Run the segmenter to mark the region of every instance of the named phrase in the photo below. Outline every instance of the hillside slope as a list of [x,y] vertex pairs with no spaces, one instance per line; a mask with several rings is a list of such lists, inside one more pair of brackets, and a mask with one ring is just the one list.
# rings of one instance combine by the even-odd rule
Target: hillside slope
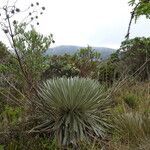
[[[65,45],[61,45],[63,46],[58,46],[53,48],[49,48],[46,53],[46,54],[51,55],[64,55],[65,53],[68,54],[72,55],[73,54],[79,50],[79,49],[84,47],[79,46]],[[94,50],[101,53],[101,58],[104,59],[108,58],[110,55],[111,54],[115,51],[117,50],[109,48],[103,47],[92,47]]]

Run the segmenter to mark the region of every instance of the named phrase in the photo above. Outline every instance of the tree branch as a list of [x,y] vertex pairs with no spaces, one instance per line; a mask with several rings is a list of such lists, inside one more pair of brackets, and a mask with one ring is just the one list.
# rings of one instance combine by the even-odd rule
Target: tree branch
[[125,37],[127,40],[129,39],[131,27],[132,23],[136,13],[135,12],[137,8],[140,4],[140,1],[139,4],[138,2],[131,13],[131,15],[128,27],[127,33]]

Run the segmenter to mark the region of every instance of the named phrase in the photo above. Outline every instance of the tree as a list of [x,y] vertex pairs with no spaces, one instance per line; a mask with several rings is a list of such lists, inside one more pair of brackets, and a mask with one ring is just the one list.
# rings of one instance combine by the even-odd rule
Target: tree
[[[149,78],[150,72],[150,38],[140,37],[142,38],[138,37],[130,40],[126,40],[122,42],[119,52],[120,52],[120,59],[122,63],[122,68],[124,71],[125,67],[127,67],[129,71],[128,72],[130,75],[135,73],[136,71],[136,74],[139,73],[139,77],[143,80],[145,80]],[[138,73],[137,71],[138,69]]]
[[150,0],[130,0],[129,3],[130,6],[134,7],[134,16],[135,20],[139,19],[137,18],[143,15],[147,18],[150,19]]
[[2,92],[4,87],[6,86],[2,78],[2,75],[6,73],[7,69],[7,67],[6,63],[8,62],[9,58],[9,51],[8,53],[7,48],[4,43],[0,42],[0,112],[1,114],[2,109],[3,111],[4,106],[3,102],[4,103],[3,99],[4,101],[4,97],[1,93]]
[[66,55],[60,56],[62,55],[58,56],[56,55],[50,57],[48,62],[49,66],[46,70],[42,75],[43,79],[45,79],[57,77],[71,77],[78,76],[80,72],[81,71],[77,68],[76,64],[76,60],[77,61],[74,56],[65,54]]
[[104,83],[109,86],[117,80],[118,80],[118,79],[120,76],[119,63],[120,59],[119,58],[118,51],[117,51],[113,53],[112,53],[108,59],[107,60],[103,60],[102,62],[98,64],[92,77],[97,79],[102,83]]
[[85,77],[90,76],[95,69],[96,69],[97,64],[99,64],[101,59],[100,58],[101,54],[92,49],[93,48],[89,46],[86,48],[82,48],[77,51],[79,52],[76,52],[74,56],[76,59],[77,60],[76,63],[77,68],[80,70],[80,75],[81,77]]
[[5,44],[1,42],[0,43],[0,74],[6,70],[6,64],[7,62],[10,58],[10,53],[9,53],[7,48]]
[[[1,16],[1,13],[0,16],[0,24],[1,28],[7,36],[12,48],[13,49],[15,54],[14,57],[15,59],[13,65],[16,64],[16,65],[12,67],[14,72],[15,71],[16,71],[16,75],[18,74],[28,85],[28,87],[32,88],[36,93],[35,84],[39,79],[39,75],[37,72],[46,67],[41,62],[44,60],[43,53],[45,49],[49,46],[51,42],[55,42],[52,39],[52,35],[51,33],[49,37],[45,37],[42,35],[38,34],[32,26],[30,31],[26,30],[28,25],[32,22],[34,21],[38,26],[39,24],[38,20],[39,11],[38,13],[39,4],[37,1],[34,5],[33,2],[27,9],[23,10],[17,7],[16,2],[18,1],[15,1],[13,5],[9,5],[9,0],[1,9],[0,7],[0,11],[3,11]],[[21,12],[27,12],[25,11],[29,11],[28,15],[24,18],[22,22],[18,23],[14,18],[15,15]],[[40,10],[40,15],[42,15],[44,10],[45,10],[45,7],[41,7]],[[40,65],[37,63],[37,59],[39,61]]]
[[50,67],[43,73],[43,77],[45,78],[60,77],[64,77],[62,76],[69,77],[79,76],[82,77],[92,77],[93,72],[94,73],[97,66],[100,62],[100,53],[97,52],[90,47],[89,46],[86,48],[82,48],[77,51],[74,55],[68,55],[66,54],[62,56],[52,56],[49,61],[49,63]]
[[0,41],[0,62],[2,63],[8,54],[8,51],[6,45]]
[[[22,64],[23,67],[26,75],[27,80],[32,84],[32,86],[37,84],[41,77],[42,72],[43,72],[47,69],[48,65],[48,58],[45,54],[46,51],[52,42],[53,41],[52,36],[52,35],[47,36],[47,37],[43,35],[38,33],[32,26],[32,29],[30,31],[26,31],[26,24],[22,24],[20,25],[15,25],[15,32],[16,36],[14,39],[15,45],[19,53],[19,57],[21,58]],[[23,76],[22,74],[21,77]]]
[[130,0],[129,3],[129,5],[133,7],[133,9],[131,13],[131,17],[129,23],[128,30],[126,36],[127,40],[128,39],[130,34],[130,30],[133,19],[135,19],[135,23],[139,17],[144,16],[148,19],[150,19],[150,0]]

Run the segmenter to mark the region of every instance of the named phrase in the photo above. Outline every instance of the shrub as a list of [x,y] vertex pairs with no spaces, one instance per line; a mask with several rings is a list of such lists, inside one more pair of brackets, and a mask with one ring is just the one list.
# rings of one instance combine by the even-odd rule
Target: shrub
[[44,79],[48,79],[56,77],[71,77],[78,76],[80,71],[76,66],[75,64],[76,60],[73,56],[66,54],[62,56],[59,56],[55,55],[50,57],[49,65],[48,70],[47,68],[45,72],[43,72],[42,77]]
[[95,69],[92,77],[95,78],[96,78],[101,82],[106,83],[108,85],[112,85],[115,81],[119,79],[121,73],[119,69],[119,59],[118,52],[114,52],[116,53],[112,53],[108,59],[103,61],[98,64],[97,63],[96,69]]
[[80,70],[79,75],[79,76],[83,77],[87,77],[91,76],[91,73],[92,75],[94,71],[95,73],[96,68],[100,62],[101,58],[100,56],[102,55],[98,52],[97,52],[93,49],[91,48],[93,47],[87,46],[89,47],[79,49],[74,55],[74,56],[76,60],[75,65],[76,63],[76,67]]
[[79,78],[61,78],[48,80],[40,87],[39,94],[41,98],[36,100],[35,103],[38,108],[37,115],[41,117],[41,124],[33,128],[31,132],[37,131],[46,132],[53,132],[59,144],[66,145],[76,145],[78,141],[88,141],[94,137],[99,137],[104,138],[107,133],[107,129],[111,126],[108,122],[108,116],[110,115],[109,110],[110,104],[110,100],[105,98],[104,90],[103,86],[98,83],[97,81],[89,79]]
[[0,114],[0,118],[1,122],[3,120],[5,120],[5,123],[6,121],[8,126],[8,123],[14,125],[17,123],[21,116],[22,111],[21,108],[17,107],[14,108],[9,106],[5,106],[5,107],[4,111]]
[[[120,62],[122,67],[122,71],[127,69],[128,70],[128,74],[131,75],[135,73],[135,72],[137,73],[134,76],[136,75],[140,80],[147,80],[149,79],[150,65],[150,38],[140,37],[136,37],[136,38],[128,40],[123,41],[121,45],[119,50],[120,60],[121,60]],[[136,72],[137,71],[138,69],[138,72]]]

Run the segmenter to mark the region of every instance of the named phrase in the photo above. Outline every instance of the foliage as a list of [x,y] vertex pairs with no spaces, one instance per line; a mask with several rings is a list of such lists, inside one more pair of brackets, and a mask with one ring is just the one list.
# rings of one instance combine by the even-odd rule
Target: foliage
[[[22,68],[20,67],[19,62],[17,59],[17,56],[13,53],[8,53],[7,56],[2,56],[5,57],[6,62],[1,65],[0,64],[1,71],[3,75],[1,81],[1,92],[6,93],[7,93],[5,97],[9,97],[9,101],[10,100],[12,96],[16,98],[21,98],[16,96],[18,96],[18,95],[14,89],[6,82],[8,82],[20,91],[29,97],[35,93],[35,89],[37,85],[41,80],[41,76],[43,72],[47,69],[48,65],[48,58],[45,54],[45,50],[46,51],[53,40],[52,35],[46,37],[41,34],[37,33],[33,27],[30,31],[26,29],[27,27],[25,23],[20,25],[19,26],[16,22],[15,27],[15,34],[14,38],[15,46],[17,49],[19,57],[21,60]],[[10,94],[12,95],[10,98]]]
[[32,28],[30,31],[26,31],[26,24],[23,24],[19,25],[15,25],[15,34],[17,35],[14,40],[15,40],[15,45],[18,50],[23,66],[24,69],[26,73],[28,80],[32,82],[30,83],[36,82],[40,80],[41,74],[44,70],[45,71],[48,66],[47,61],[47,57],[44,55],[46,51],[50,45],[53,40],[51,35],[47,37],[44,36],[38,33],[37,33],[33,27]]
[[93,48],[89,46],[86,48],[82,48],[78,50],[79,51],[75,53],[75,57],[76,55],[80,60],[80,58],[85,59],[89,59],[89,61],[93,61],[100,60],[100,53],[95,51],[96,50],[91,49]]
[[150,1],[148,0],[130,0],[129,3],[129,5],[133,7],[133,10],[132,10],[130,19],[128,27],[127,33],[125,37],[128,41],[130,34],[130,30],[133,20],[134,19],[135,19],[135,23],[139,17],[142,16],[146,16],[147,19],[150,19]]
[[[8,51],[8,49],[4,43],[0,42],[0,114],[1,112],[4,108],[4,106],[6,103],[6,97],[4,96],[8,90],[8,86],[4,80],[3,76],[7,77],[8,80],[11,80],[12,79],[12,75],[10,73],[10,68],[12,61],[11,61],[13,57],[12,58],[12,54]],[[1,93],[5,93],[4,95]]]
[[124,101],[129,107],[134,109],[135,108],[136,108],[138,101],[138,97],[136,97],[136,95],[130,93],[126,95],[124,95],[123,99]]
[[[6,105],[5,103],[4,108],[5,109],[1,112],[0,113],[0,143],[5,147],[9,141],[10,141],[11,137],[15,137],[17,133],[16,131],[15,131],[19,123],[21,122],[23,113],[22,114],[23,110],[24,109],[20,108],[21,107]],[[21,135],[21,132],[20,133]]]
[[73,77],[79,75],[80,70],[79,70],[75,64],[76,60],[73,56],[65,54],[66,55],[60,56],[55,55],[50,57],[48,62],[49,66],[48,70],[47,68],[46,70],[42,75],[43,78],[46,79],[56,77],[64,77],[62,76],[69,77]]
[[136,37],[138,38],[136,38],[129,40],[123,41],[120,47],[120,55],[122,63],[122,70],[126,70],[124,69],[127,68],[130,75],[135,73],[138,69],[139,71],[135,74],[139,74],[140,79],[144,80],[148,79],[150,71],[150,38],[141,37],[143,38]]
[[[0,26],[2,30],[6,35],[10,44],[10,45],[14,52],[15,58],[15,63],[13,63],[13,70],[17,71],[15,73],[17,76],[22,75],[22,80],[24,79],[28,85],[34,89],[34,91],[36,91],[35,86],[36,83],[35,82],[32,75],[30,77],[31,69],[29,72],[29,68],[25,67],[27,66],[27,61],[25,65],[23,60],[25,56],[23,56],[19,53],[22,53],[24,48],[28,47],[28,50],[31,49],[30,52],[33,51],[33,46],[36,46],[33,44],[39,44],[41,50],[43,50],[43,48],[47,48],[47,46],[49,42],[46,42],[49,40],[46,36],[44,39],[41,35],[36,33],[32,25],[32,31],[30,32],[25,31],[27,25],[35,20],[37,21],[39,17],[38,16],[39,6],[40,6],[38,2],[36,2],[34,6],[33,2],[27,9],[23,10],[22,10],[18,7],[17,6],[17,1],[13,2],[7,1],[0,9]],[[27,12],[29,11],[28,15],[20,22],[22,23],[18,23],[18,21],[14,20],[14,17],[20,13]],[[45,9],[45,7],[39,7],[42,8],[40,11],[40,14],[43,14],[43,12]],[[52,40],[52,35],[49,36],[50,40],[51,41],[54,41]],[[32,71],[35,67],[36,66],[32,64],[34,68],[32,68]],[[37,79],[38,77],[37,72],[33,75],[37,75]],[[41,43],[40,40],[43,40],[41,41],[46,43]],[[37,56],[35,55],[34,55],[33,59]],[[38,14],[35,17],[35,13]],[[37,25],[39,25],[39,22],[37,22]],[[30,37],[28,33],[32,33],[30,35]],[[19,46],[17,42],[19,42],[20,45]],[[41,60],[38,56],[39,61]],[[3,70],[6,68],[2,67]],[[22,48],[23,49],[18,49],[18,48]],[[38,69],[36,67],[36,69],[34,71]],[[37,46],[36,49],[37,51]],[[30,57],[32,56],[27,56]],[[15,65],[15,70],[14,68]],[[25,83],[21,83],[24,84],[25,84]],[[34,19],[33,17],[34,15]]]
[[47,78],[46,79],[54,77],[64,77],[62,76],[69,77],[79,76],[82,77],[92,77],[93,74],[96,69],[96,68],[100,62],[100,53],[97,52],[90,47],[89,46],[86,48],[82,48],[77,51],[74,55],[70,55],[66,54],[62,56],[51,56],[49,62],[49,66],[50,66],[43,74],[43,78]]
[[2,145],[0,145],[0,150],[4,150],[4,146]]
[[0,61],[1,63],[3,59],[4,61],[4,59],[8,54],[7,48],[5,44],[0,41]]
[[[111,55],[107,60],[102,61],[100,57],[100,53],[96,52],[90,47],[80,49],[75,55],[54,56],[48,57],[45,53],[49,46],[54,42],[53,35],[45,36],[36,32],[35,27],[28,28],[28,22],[20,24],[17,21],[12,19],[14,15],[21,11],[14,3],[11,7],[8,0],[8,7],[4,6],[1,10],[5,12],[0,18],[4,22],[0,22],[3,31],[10,37],[11,45],[15,53],[12,53],[1,41],[0,44],[0,109],[0,149],[29,149],[33,150],[37,149],[70,149],[111,149],[140,149],[147,150],[150,146],[150,101],[149,97],[150,61],[150,38],[139,37],[129,40],[123,41],[119,50]],[[128,32],[133,19],[137,20],[141,16],[146,16],[149,20],[150,16],[150,0],[130,0],[129,4],[133,7]],[[122,77],[122,74],[132,77],[132,80],[125,78],[121,83],[118,79]],[[39,8],[39,3],[31,4],[27,11],[33,8]],[[29,13],[29,19],[34,20],[34,10]],[[106,89],[102,84],[103,82],[108,84],[110,93]],[[50,78],[52,79],[46,81],[38,88],[40,82]],[[114,83],[118,80],[119,83],[115,88]],[[139,82],[135,81],[135,77],[137,77]],[[114,101],[113,106],[110,98]],[[42,7],[42,14],[45,7]],[[65,78],[55,78],[57,77],[67,77]],[[36,15],[35,20],[39,18]],[[89,77],[87,78],[79,78],[81,77]],[[89,79],[93,78],[97,80]]]
[[134,7],[134,16],[136,21],[141,15],[142,17],[142,15],[146,16],[146,18],[150,19],[150,1],[148,0],[130,0],[129,3],[129,5]]
[[8,70],[8,65],[6,64],[10,61],[11,55],[11,54],[8,50],[8,49],[4,43],[0,42],[0,74],[7,72],[5,71]]
[[100,60],[100,56],[101,56],[99,52],[96,52],[96,51],[92,49],[93,48],[89,46],[86,48],[82,48],[77,51],[79,52],[76,52],[74,56],[76,59],[76,65],[79,70],[80,70],[80,74],[78,74],[82,77],[86,77],[91,75],[95,70],[97,65],[99,64]]
[[20,119],[21,113],[22,111],[20,107],[16,108],[18,107],[14,108],[6,105],[4,110],[0,115],[0,119],[2,123],[4,118],[6,123],[7,121],[7,126],[9,122],[10,123],[13,125],[15,125],[18,121],[19,117]]
[[103,82],[107,84],[108,85],[112,85],[112,83],[116,81],[119,77],[120,75],[119,64],[119,60],[118,53],[116,52],[112,54],[111,55],[107,60],[103,61],[102,62],[98,64],[92,77],[97,79],[101,82]]
[[[45,52],[53,41],[52,35],[48,36],[47,37],[42,35],[35,31],[35,30],[32,26],[31,30],[27,30],[27,27],[25,23],[20,25],[16,24],[14,25],[15,29],[15,34],[14,38],[15,46],[18,52],[19,57],[21,61],[21,63],[22,69],[20,66],[16,54],[8,52],[7,51],[8,55],[3,55],[3,62],[0,66],[1,76],[1,87],[0,92],[1,100],[6,102],[6,100],[8,101],[21,98],[18,94],[14,89],[15,87],[16,88],[31,99],[35,92],[35,88],[36,88],[38,83],[41,81],[41,77],[42,73],[46,70],[48,66],[48,61],[47,63],[48,58],[45,54]],[[12,86],[14,87],[13,89]]]
[[59,78],[57,79],[52,79],[47,81],[40,87],[39,94],[41,98],[35,101],[35,105],[39,108],[39,112],[36,114],[41,117],[41,123],[30,131],[33,132],[39,131],[46,132],[51,132],[53,131],[56,138],[59,143],[63,145],[70,145],[71,144],[76,145],[78,141],[87,141],[91,138],[95,137],[99,137],[103,138],[106,136],[108,127],[110,127],[108,120],[110,103],[109,99],[105,98],[104,90],[103,86],[96,81],[90,79],[78,78]]

